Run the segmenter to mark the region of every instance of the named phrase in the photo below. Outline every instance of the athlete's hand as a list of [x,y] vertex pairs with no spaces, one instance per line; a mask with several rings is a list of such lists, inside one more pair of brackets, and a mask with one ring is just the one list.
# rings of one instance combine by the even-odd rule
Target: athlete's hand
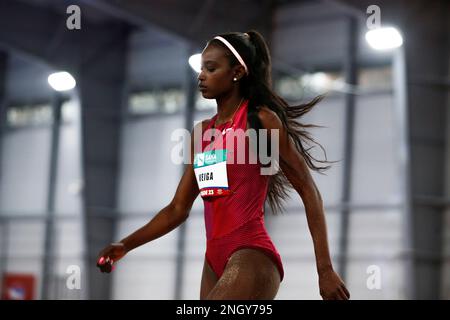
[[97,261],[97,267],[99,267],[101,272],[109,273],[114,270],[114,263],[121,259],[126,253],[125,247],[123,243],[112,243],[103,249],[99,254]]
[[350,294],[341,278],[339,276],[334,270],[330,269],[319,274],[319,282],[320,294],[324,300],[347,300],[350,298]]

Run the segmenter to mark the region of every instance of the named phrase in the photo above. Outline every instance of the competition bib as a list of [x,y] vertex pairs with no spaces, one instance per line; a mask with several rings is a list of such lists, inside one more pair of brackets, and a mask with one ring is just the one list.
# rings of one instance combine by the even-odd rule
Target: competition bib
[[227,152],[226,148],[221,150],[213,150],[195,154],[194,159],[194,170],[200,191],[200,195],[203,197],[219,196],[228,195],[230,192],[228,185],[227,170]]

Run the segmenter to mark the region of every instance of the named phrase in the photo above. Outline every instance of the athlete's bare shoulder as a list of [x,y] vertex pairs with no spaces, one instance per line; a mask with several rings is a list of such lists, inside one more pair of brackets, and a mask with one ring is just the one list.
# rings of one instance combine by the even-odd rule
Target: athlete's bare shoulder
[[191,135],[191,139],[192,147],[196,150],[201,146],[201,142],[203,138],[203,134],[210,123],[211,119],[207,119],[200,121],[196,124],[192,130]]
[[269,107],[265,106],[260,106],[258,112],[258,117],[260,120],[264,128],[272,129],[275,128],[280,128],[282,127],[282,123],[279,117],[276,112],[270,109]]
[[211,120],[212,119],[204,119],[206,120],[202,120],[202,128],[204,131],[209,124],[210,124]]

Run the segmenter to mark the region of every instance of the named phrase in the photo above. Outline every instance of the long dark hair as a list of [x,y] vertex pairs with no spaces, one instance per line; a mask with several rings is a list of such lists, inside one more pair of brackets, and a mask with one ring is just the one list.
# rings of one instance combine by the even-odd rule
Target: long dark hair
[[[259,32],[253,30],[246,33],[232,32],[219,35],[226,39],[239,53],[247,65],[249,73],[240,80],[240,92],[243,97],[249,99],[249,113],[256,111],[262,106],[266,106],[276,113],[282,122],[288,134],[293,140],[298,151],[304,158],[309,168],[320,173],[328,169],[330,165],[319,166],[314,163],[327,164],[325,149],[313,139],[307,129],[320,126],[309,124],[302,124],[297,119],[307,113],[319,102],[323,99],[323,95],[318,96],[309,102],[304,104],[291,106],[282,98],[274,92],[272,88],[271,65],[271,59],[268,47],[263,37]],[[270,176],[268,194],[268,201],[273,213],[283,210],[283,203],[289,196],[288,190],[293,187],[280,169],[275,175]],[[313,157],[308,151],[314,147],[305,148],[305,144],[313,145],[316,144],[322,149],[325,155],[325,160],[319,160]],[[240,64],[235,57],[220,40],[214,39],[208,43],[223,47],[228,53],[231,66]]]

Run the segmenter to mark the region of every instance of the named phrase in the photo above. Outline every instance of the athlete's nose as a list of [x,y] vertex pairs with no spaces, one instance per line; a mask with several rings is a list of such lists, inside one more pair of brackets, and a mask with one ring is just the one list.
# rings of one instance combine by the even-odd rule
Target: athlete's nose
[[205,78],[203,72],[204,71],[200,71],[200,73],[199,73],[197,78],[199,81],[199,85],[200,83],[200,82],[205,80]]

